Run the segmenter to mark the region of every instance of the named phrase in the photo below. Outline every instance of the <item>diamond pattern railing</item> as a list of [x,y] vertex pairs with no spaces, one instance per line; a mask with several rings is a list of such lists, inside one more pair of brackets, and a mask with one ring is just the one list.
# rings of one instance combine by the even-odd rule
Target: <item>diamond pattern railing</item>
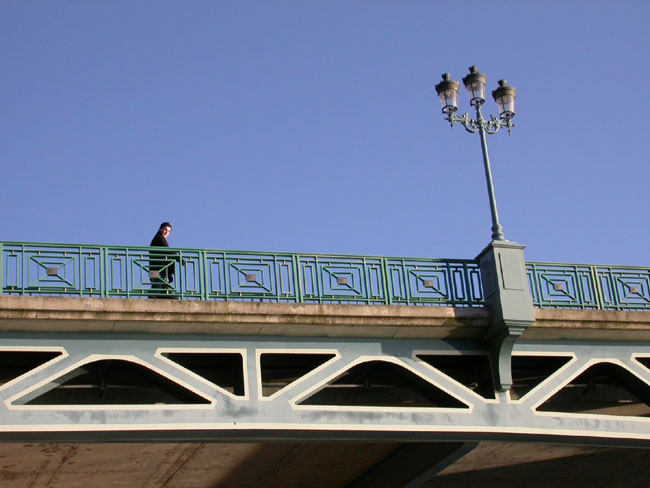
[[[23,295],[138,298],[170,298],[195,300],[250,301],[300,303],[429,305],[436,306],[483,307],[478,263],[473,260],[451,260],[373,257],[159,248],[48,244],[5,242],[0,244],[2,248],[2,293],[8,295]],[[157,288],[153,286],[156,281],[168,284],[162,277],[162,269],[169,268],[172,262],[176,269],[175,279],[167,286]]]
[[634,267],[589,265],[542,263],[527,263],[527,274],[534,305],[543,308],[561,308],[595,310],[650,311],[650,268]]
[[[480,273],[477,260],[376,257],[135,247],[0,242],[2,257],[0,263],[1,291],[6,295],[61,296],[116,298],[167,298],[191,300],[243,301],[266,302],[484,307]],[[642,311],[650,311],[650,268],[538,263],[527,263],[527,273],[534,305],[543,308],[563,308]],[[176,269],[175,280],[170,283],[162,277],[162,269],[169,268],[173,263]]]

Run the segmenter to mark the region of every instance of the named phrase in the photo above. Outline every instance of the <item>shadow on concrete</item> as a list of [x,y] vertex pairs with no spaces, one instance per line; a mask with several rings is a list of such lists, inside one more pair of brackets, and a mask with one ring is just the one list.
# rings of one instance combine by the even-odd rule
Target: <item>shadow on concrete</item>
[[[463,468],[459,466],[452,466],[422,486],[428,488],[470,488],[503,487],[516,485],[528,488],[557,488],[561,487],[582,488],[648,488],[650,484],[650,449],[601,448],[592,453],[531,462],[485,467],[485,464],[499,463],[498,457],[491,459],[477,459],[473,467]],[[511,458],[507,460],[502,459],[503,463],[512,462]],[[462,472],[452,472],[459,469],[468,469]]]

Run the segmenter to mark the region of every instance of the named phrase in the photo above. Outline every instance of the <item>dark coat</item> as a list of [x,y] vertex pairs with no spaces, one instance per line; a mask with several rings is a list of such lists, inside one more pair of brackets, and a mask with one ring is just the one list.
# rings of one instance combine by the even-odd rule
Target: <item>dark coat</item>
[[[150,256],[149,269],[153,271],[160,271],[160,278],[170,283],[173,281],[175,272],[175,263],[181,260],[176,252],[159,250],[161,251],[150,251]],[[159,230],[153,238],[149,246],[158,247],[170,247],[166,239]]]

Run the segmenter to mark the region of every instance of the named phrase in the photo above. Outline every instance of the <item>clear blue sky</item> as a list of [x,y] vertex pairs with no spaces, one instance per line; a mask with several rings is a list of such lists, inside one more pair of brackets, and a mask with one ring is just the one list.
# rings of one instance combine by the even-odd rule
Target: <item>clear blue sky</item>
[[[510,137],[505,132],[489,137],[497,200],[506,238],[526,245],[527,260],[649,266],[650,100],[650,2],[642,0],[506,1],[478,2],[408,1],[25,1],[0,1],[0,134],[2,230],[0,240],[147,246],[161,221],[172,221],[171,246],[197,248],[452,258],[473,258],[489,241],[491,224],[478,137],[443,121],[434,86],[447,71],[459,82],[473,63],[487,76],[490,91],[502,77],[518,89],[516,127]],[[460,113],[470,108],[462,89]],[[486,103],[486,113],[497,113],[492,99]]]

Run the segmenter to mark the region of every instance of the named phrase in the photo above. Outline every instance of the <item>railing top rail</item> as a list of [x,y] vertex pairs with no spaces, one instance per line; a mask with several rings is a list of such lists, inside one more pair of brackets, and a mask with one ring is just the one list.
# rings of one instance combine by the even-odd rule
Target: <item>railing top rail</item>
[[526,266],[540,266],[559,267],[602,268],[628,269],[633,270],[643,270],[650,271],[650,266],[647,267],[643,266],[619,265],[605,264],[581,263],[568,263],[548,262],[530,261],[526,261]]

